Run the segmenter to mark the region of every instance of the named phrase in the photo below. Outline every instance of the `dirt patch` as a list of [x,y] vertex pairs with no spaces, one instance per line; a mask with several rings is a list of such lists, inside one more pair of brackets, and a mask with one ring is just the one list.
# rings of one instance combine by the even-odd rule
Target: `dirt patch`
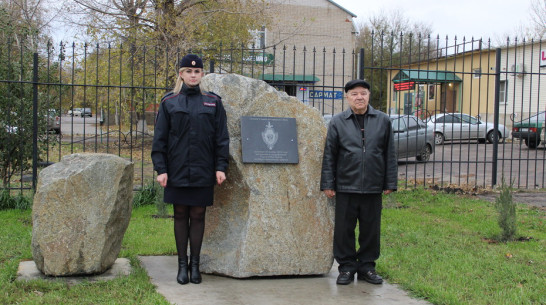
[[[537,207],[541,209],[546,210],[546,192],[513,192],[512,197],[513,201],[517,203],[524,204]],[[495,202],[496,198],[498,198],[499,194],[492,192],[488,192],[490,193],[478,194],[476,195],[478,198],[492,202]]]
[[[490,188],[482,188],[469,185],[450,185],[444,186],[434,185],[430,185],[429,189],[436,191],[460,195],[476,197],[493,203],[499,196],[499,192],[495,191]],[[540,208],[542,210],[546,210],[546,192],[542,191],[526,191],[514,190],[512,193],[512,198],[514,202],[528,205]]]

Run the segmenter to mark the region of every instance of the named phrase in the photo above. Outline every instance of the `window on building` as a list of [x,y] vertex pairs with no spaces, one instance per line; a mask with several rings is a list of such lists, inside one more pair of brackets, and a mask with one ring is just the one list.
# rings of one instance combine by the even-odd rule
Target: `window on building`
[[506,104],[507,102],[507,89],[506,91],[507,85],[507,81],[505,80],[501,80],[499,86],[499,103],[502,104]]
[[473,77],[476,78],[481,78],[481,72],[482,74],[481,68],[477,68],[473,69]]
[[249,46],[249,48],[261,49],[265,48],[266,34],[266,30],[265,26],[262,26],[262,28],[258,30],[251,30],[250,32],[253,38]]
[[279,91],[283,91],[285,92],[290,96],[297,96],[297,86],[295,85],[281,84],[277,84],[273,86]]
[[285,86],[284,87],[284,91],[290,96],[297,96],[297,89],[295,85],[287,85]]

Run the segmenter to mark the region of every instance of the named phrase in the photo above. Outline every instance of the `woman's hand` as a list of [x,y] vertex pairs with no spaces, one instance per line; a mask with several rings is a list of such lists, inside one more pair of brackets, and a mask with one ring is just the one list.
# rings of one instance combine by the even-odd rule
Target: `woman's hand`
[[163,174],[158,175],[156,179],[159,184],[164,188],[166,187],[167,183],[168,177],[167,173],[163,173]]
[[216,171],[216,177],[218,185],[220,185],[226,180],[226,176],[224,172],[220,171]]

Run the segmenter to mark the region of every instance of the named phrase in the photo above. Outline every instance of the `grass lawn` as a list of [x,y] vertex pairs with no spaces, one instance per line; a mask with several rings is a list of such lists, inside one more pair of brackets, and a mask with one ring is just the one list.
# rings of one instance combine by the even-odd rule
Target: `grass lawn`
[[[518,206],[517,236],[533,237],[528,241],[517,241],[505,243],[491,243],[492,239],[500,233],[493,203],[470,198],[421,190],[399,191],[384,200],[382,230],[382,255],[378,262],[378,270],[389,282],[398,284],[415,296],[426,299],[434,304],[546,304],[546,233],[544,225],[546,211],[525,206]],[[31,259],[31,210],[0,210],[0,304],[168,304],[163,297],[156,292],[138,261],[137,255],[171,255],[176,253],[171,219],[151,218],[156,212],[155,206],[143,206],[133,210],[132,218],[124,240],[120,256],[129,258],[134,268],[130,276],[106,282],[69,285],[61,281],[54,282],[41,280],[25,282],[15,281],[19,261]]]
[[491,241],[502,232],[497,223],[497,214],[493,203],[476,199],[443,194],[437,194],[422,190],[396,192],[393,197],[386,199],[382,222],[382,255],[378,263],[378,271],[386,276],[390,283],[397,283],[417,296],[436,304],[546,304],[546,240],[545,221],[546,211],[521,205],[517,209],[517,236],[533,238],[528,241],[515,241],[504,243],[495,243]]

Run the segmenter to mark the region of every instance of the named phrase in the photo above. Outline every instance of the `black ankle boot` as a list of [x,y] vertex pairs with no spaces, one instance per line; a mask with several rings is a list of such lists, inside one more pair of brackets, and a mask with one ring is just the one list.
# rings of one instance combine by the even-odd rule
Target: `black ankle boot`
[[195,284],[197,284],[201,283],[202,279],[199,268],[199,263],[200,257],[198,256],[191,256],[190,259],[190,281]]
[[188,283],[189,282],[188,271],[188,260],[187,256],[184,255],[183,257],[179,257],[178,260],[178,267],[177,281],[178,283],[183,285]]

